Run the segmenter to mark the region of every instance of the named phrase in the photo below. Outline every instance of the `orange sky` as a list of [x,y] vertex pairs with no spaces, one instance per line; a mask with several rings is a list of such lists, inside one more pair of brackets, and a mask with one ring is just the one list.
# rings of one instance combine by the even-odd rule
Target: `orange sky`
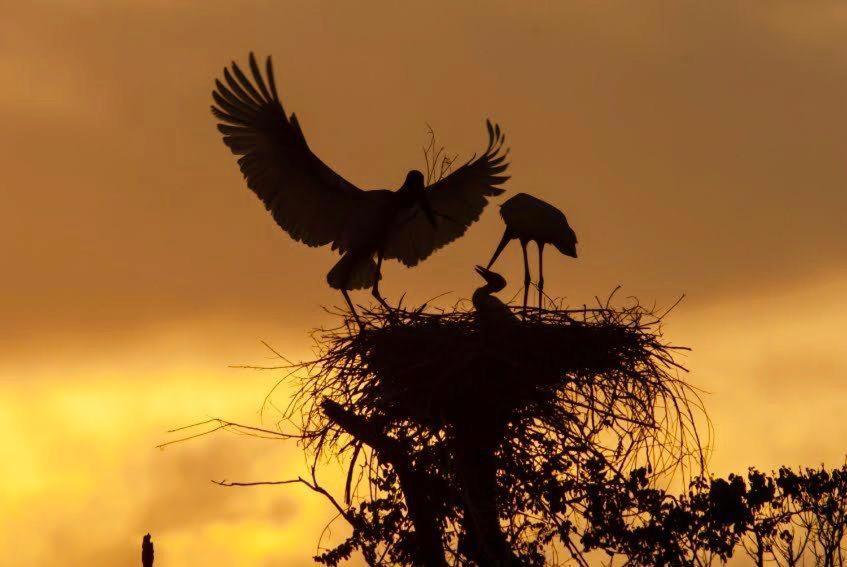
[[[500,121],[512,149],[511,192],[528,191],[563,207],[580,238],[580,259],[547,257],[547,290],[578,305],[622,283],[624,294],[666,304],[683,292],[688,297],[668,323],[668,338],[696,349],[686,359],[694,383],[704,387],[717,435],[713,464],[717,472],[757,465],[839,463],[845,452],[845,422],[847,246],[843,218],[847,205],[847,6],[839,3],[562,2],[360,3],[324,2],[135,2],[53,0],[5,6],[0,28],[0,255],[4,267],[0,287],[0,443],[6,455],[0,467],[0,556],[27,565],[127,565],[135,563],[141,534],[151,529],[158,546],[158,566],[307,565],[330,510],[318,499],[295,489],[224,490],[208,479],[286,478],[304,471],[295,447],[223,436],[161,451],[153,449],[168,428],[215,414],[255,422],[262,397],[278,376],[227,369],[228,364],[264,361],[263,338],[295,358],[309,355],[308,329],[332,322],[321,308],[341,299],[323,283],[333,253],[299,246],[280,231],[246,187],[208,112],[212,80],[233,57],[243,61],[248,51],[273,55],[279,89],[287,108],[296,111],[312,148],[347,178],[364,187],[397,187],[409,168],[420,168],[428,121],[449,150],[467,158],[485,144],[484,117]],[[465,237],[413,270],[387,264],[383,293],[393,302],[405,291],[413,302],[451,291],[442,304],[466,297],[478,282],[471,266],[487,259],[499,237],[500,221],[492,207]],[[515,293],[522,274],[516,245],[498,264]]]

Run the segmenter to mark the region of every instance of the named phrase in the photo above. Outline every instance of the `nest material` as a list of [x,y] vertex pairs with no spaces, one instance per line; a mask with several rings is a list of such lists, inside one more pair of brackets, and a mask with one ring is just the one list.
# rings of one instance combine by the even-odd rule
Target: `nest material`
[[460,421],[469,426],[490,427],[495,424],[574,443],[606,440],[617,463],[637,454],[657,450],[674,463],[695,453],[702,464],[701,442],[697,437],[695,415],[701,408],[696,392],[677,376],[683,368],[673,360],[673,351],[680,349],[662,341],[661,317],[638,305],[615,309],[606,304],[595,308],[560,310],[531,310],[523,316],[515,309],[516,322],[493,328],[481,326],[475,311],[457,309],[440,312],[378,309],[362,313],[363,331],[348,315],[339,328],[320,331],[316,338],[320,349],[292,407],[305,418],[301,428],[305,439],[319,439],[317,451],[345,434],[322,416],[319,403],[326,398],[359,415],[384,425],[386,433],[422,447],[433,443],[445,427]]
[[481,326],[474,312],[455,312],[433,315],[403,313],[396,317],[384,317],[381,324],[358,335],[348,346],[369,375],[363,397],[356,405],[372,405],[373,410],[389,415],[405,416],[425,422],[438,421],[477,406],[493,412],[518,411],[578,376],[600,374],[622,366],[641,354],[643,336],[634,328],[575,319],[570,312],[548,311],[537,317],[529,317],[493,328]]
[[[416,562],[429,550],[437,560],[445,551],[486,564],[479,550],[503,550],[503,565],[516,553],[539,565],[546,559],[545,545],[562,545],[574,556],[581,556],[571,539],[588,516],[589,471],[611,471],[622,481],[640,466],[650,473],[651,482],[703,473],[707,446],[698,435],[698,425],[709,424],[696,390],[681,378],[683,369],[673,358],[678,348],[665,343],[661,331],[662,314],[634,303],[624,307],[610,307],[610,299],[594,308],[515,311],[514,321],[495,326],[465,308],[437,311],[377,308],[360,314],[364,330],[351,315],[343,312],[340,326],[315,332],[316,359],[288,366],[300,385],[280,420],[299,427],[296,436],[311,455],[313,473],[320,460],[328,457],[346,463],[345,504],[360,502],[358,516],[332,501],[358,532],[359,544],[373,556],[417,549]],[[398,556],[387,562],[410,563]],[[393,526],[383,534],[378,526]]]

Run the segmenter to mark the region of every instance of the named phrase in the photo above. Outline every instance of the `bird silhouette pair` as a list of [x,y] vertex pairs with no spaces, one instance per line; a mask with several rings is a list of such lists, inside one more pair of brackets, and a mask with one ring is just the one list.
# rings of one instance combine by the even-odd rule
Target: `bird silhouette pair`
[[[411,268],[430,256],[433,252],[462,236],[473,222],[478,220],[489,199],[505,192],[499,187],[508,179],[504,135],[499,126],[487,121],[488,145],[483,153],[427,187],[422,172],[412,169],[398,190],[362,190],[339,175],[310,150],[295,113],[287,114],[278,95],[270,56],[266,60],[264,76],[252,52],[249,57],[250,79],[234,61],[215,82],[213,114],[221,121],[217,126],[227,147],[239,157],[238,163],[250,189],[260,198],[277,223],[294,239],[312,247],[330,245],[342,255],[326,276],[330,286],[342,293],[353,315],[359,318],[347,291],[371,287],[374,298],[389,309],[379,290],[383,259],[393,259]],[[508,242],[516,238],[522,244],[524,263],[524,309],[527,302],[530,278],[526,244],[535,241],[539,252],[539,308],[543,298],[543,246],[552,244],[562,253],[576,258],[577,239],[561,210],[522,192],[501,205],[501,215],[507,227],[486,269],[478,266],[477,271],[486,281],[489,294],[505,287],[505,280],[490,269]]]

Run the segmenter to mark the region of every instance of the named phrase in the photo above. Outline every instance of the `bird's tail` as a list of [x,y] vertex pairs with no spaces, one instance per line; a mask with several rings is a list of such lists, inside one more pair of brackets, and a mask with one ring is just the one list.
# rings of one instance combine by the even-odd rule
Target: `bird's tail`
[[335,289],[342,289],[351,290],[368,288],[373,286],[378,277],[376,264],[371,256],[364,257],[358,256],[347,253],[336,263],[327,275],[327,281],[330,286]]

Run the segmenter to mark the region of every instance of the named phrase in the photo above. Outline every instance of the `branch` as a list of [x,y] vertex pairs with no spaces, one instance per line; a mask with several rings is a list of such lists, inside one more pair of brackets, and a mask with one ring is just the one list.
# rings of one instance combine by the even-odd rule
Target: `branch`
[[173,429],[167,431],[167,433],[174,433],[212,424],[217,425],[208,430],[156,445],[156,448],[163,449],[170,445],[183,442],[210,434],[222,429],[229,429],[233,430],[237,433],[254,437],[268,439],[285,439],[300,438],[300,436],[287,434],[276,431],[250,426],[224,420],[220,418],[212,418],[204,421]]
[[211,482],[219,486],[226,487],[244,487],[259,486],[278,485],[301,484],[305,485],[311,490],[322,495],[329,500],[340,514],[355,528],[354,518],[350,515],[348,510],[342,507],[331,494],[318,484],[313,472],[313,483],[301,477],[293,479],[274,481],[239,482],[223,480],[219,481],[213,480]]
[[369,445],[382,461],[391,465],[397,476],[415,532],[415,542],[418,548],[421,561],[425,567],[446,567],[447,563],[445,559],[439,520],[431,499],[435,496],[430,489],[428,477],[411,466],[408,449],[400,441],[385,434],[381,423],[368,420],[344,408],[338,403],[324,398],[321,407],[325,416],[359,441]]
[[278,481],[266,481],[244,482],[227,481],[226,479],[220,481],[212,480],[211,482],[217,485],[225,487],[242,487],[268,485],[283,485],[300,483],[304,483],[304,479],[299,478],[293,479]]

